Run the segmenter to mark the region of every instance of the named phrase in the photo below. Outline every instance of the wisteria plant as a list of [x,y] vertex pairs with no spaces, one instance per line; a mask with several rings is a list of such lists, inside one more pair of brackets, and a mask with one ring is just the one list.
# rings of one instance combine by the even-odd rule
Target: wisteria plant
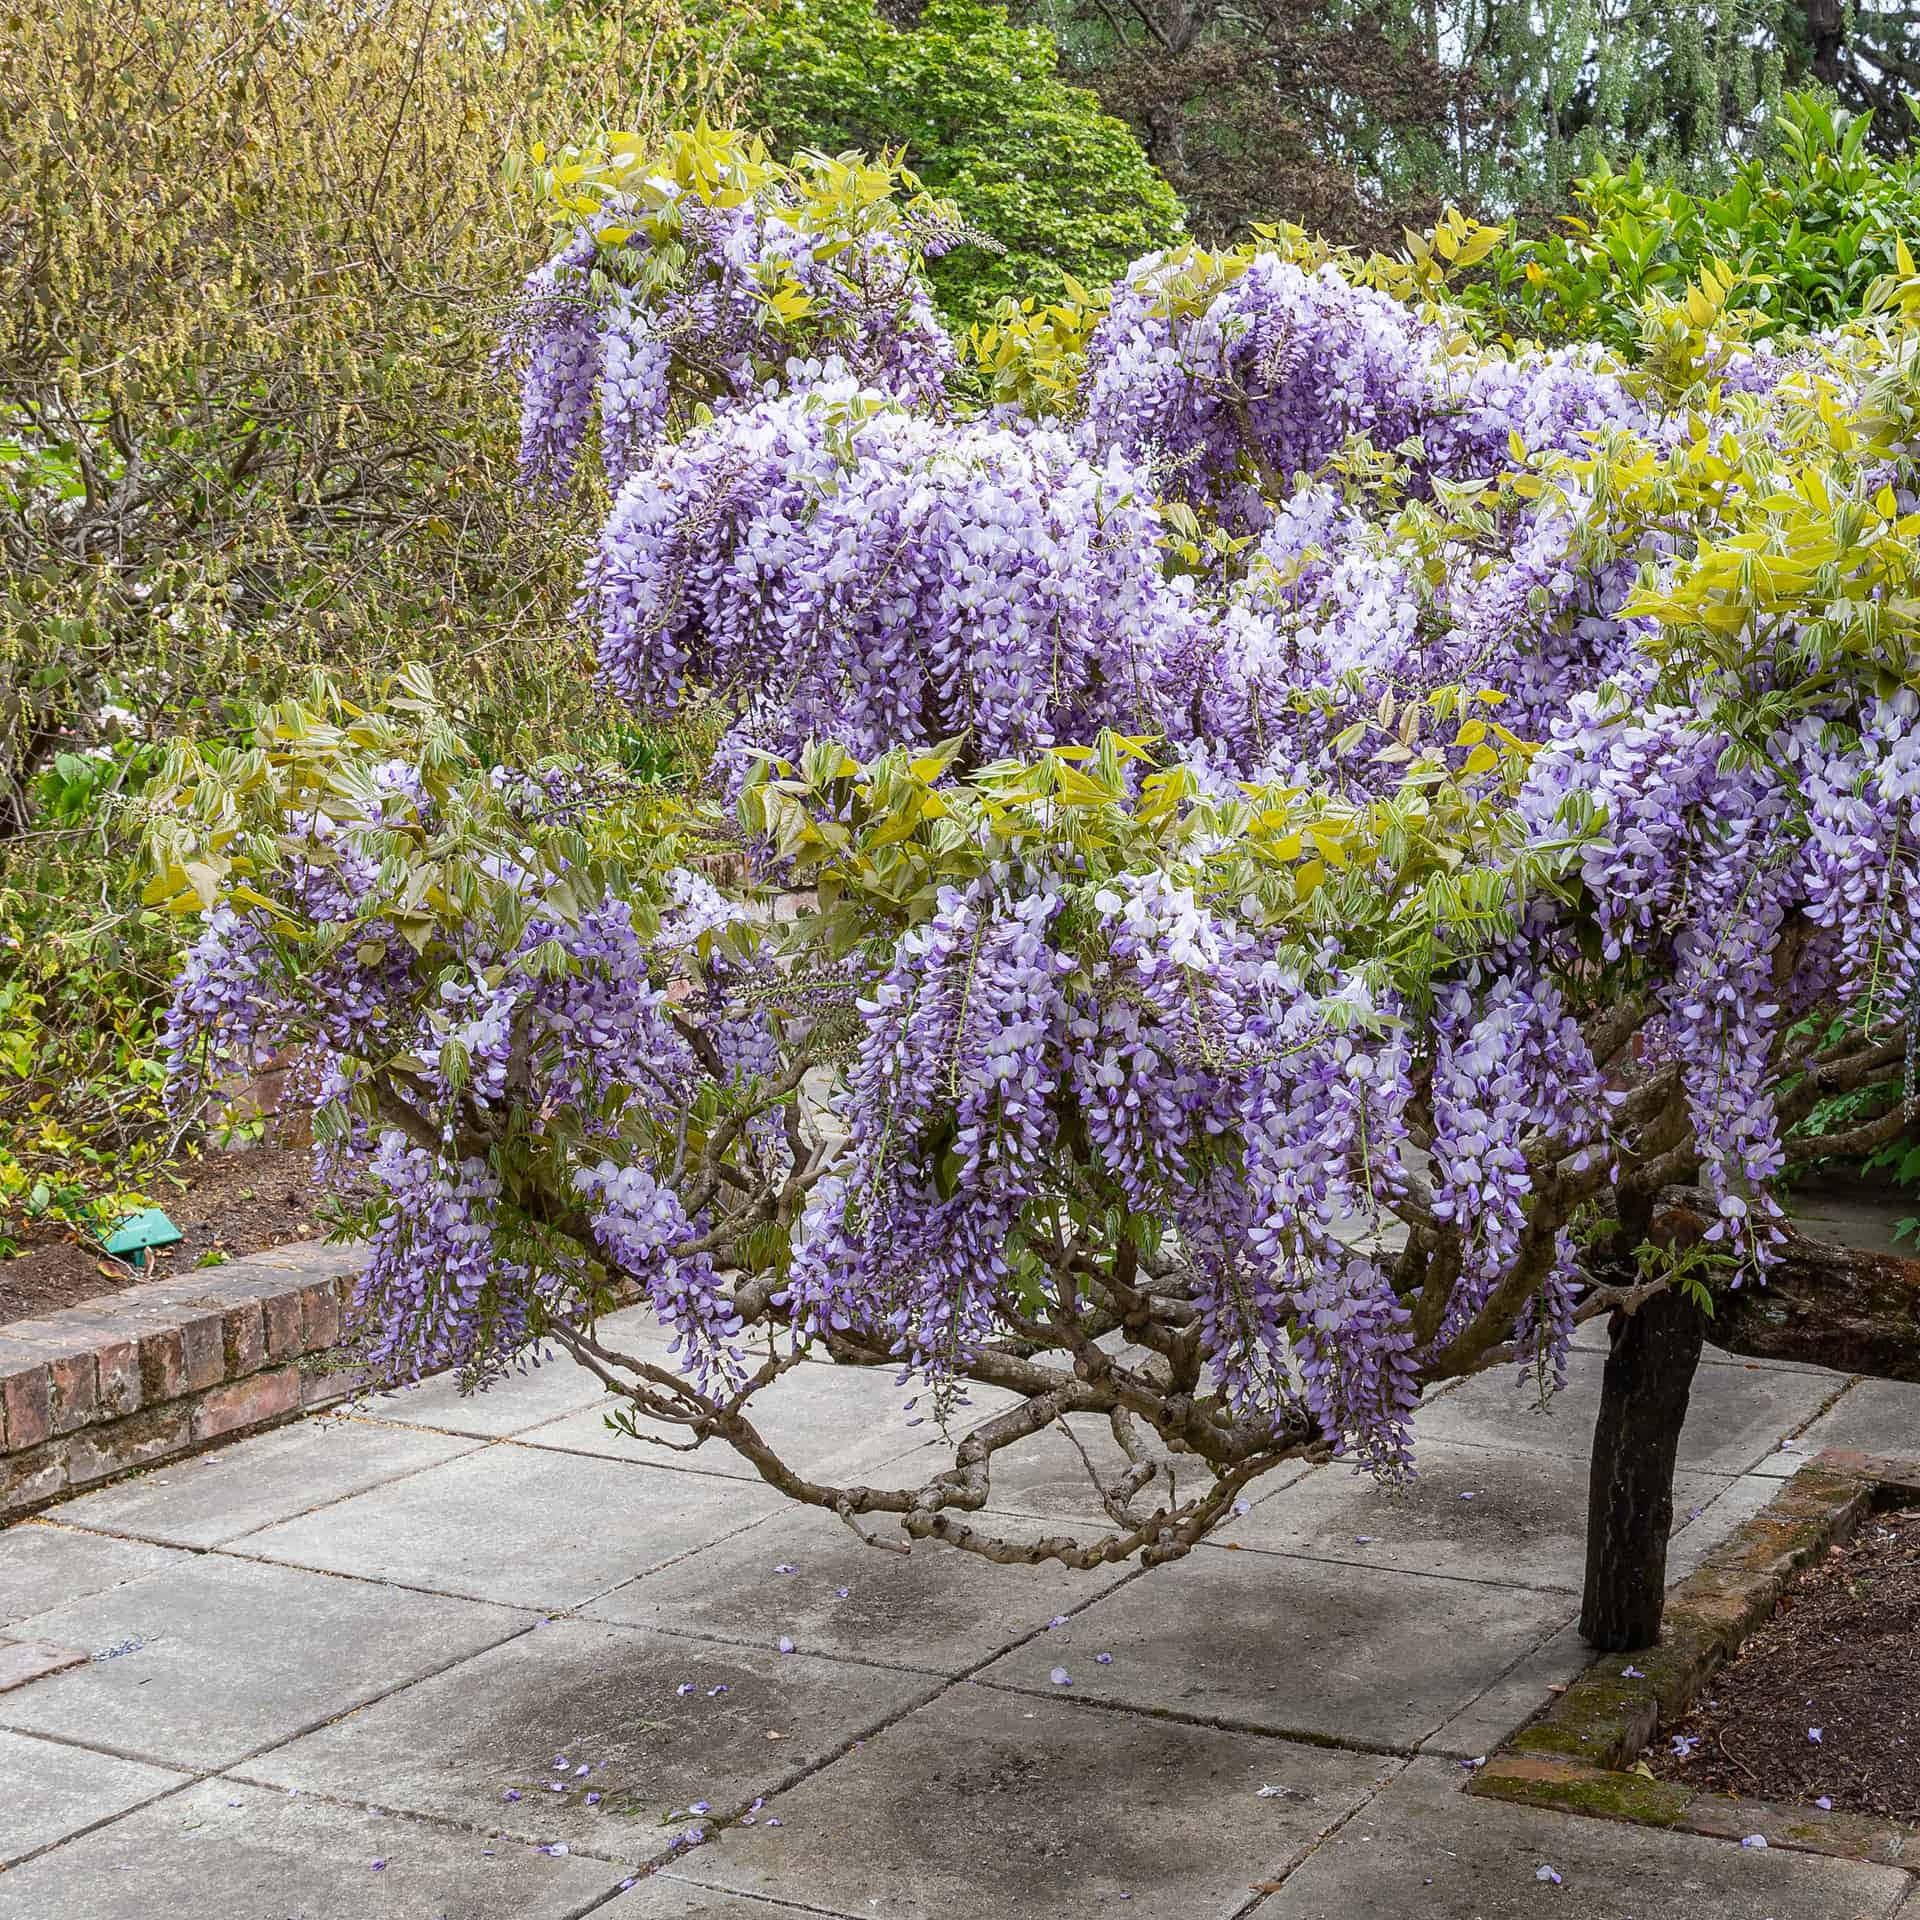
[[[179,1088],[200,1087],[270,1047],[304,1049],[324,1177],[353,1200],[370,1249],[361,1305],[376,1359],[400,1374],[453,1365],[477,1386],[543,1342],[564,1347],[625,1398],[637,1439],[735,1447],[770,1484],[880,1539],[884,1522],[1003,1560],[1162,1560],[1186,1552],[1277,1462],[1342,1456],[1385,1476],[1409,1472],[1422,1389],[1501,1360],[1553,1389],[1576,1320],[1611,1311],[1623,1381],[1641,1328],[1764,1274],[1780,1237],[1775,1182],[1795,1165],[1891,1139],[1908,1121],[1920,956],[1920,519],[1911,485],[1920,370],[1913,286],[1889,285],[1867,319],[1793,356],[1743,343],[1714,280],[1652,309],[1637,370],[1587,354],[1485,354],[1433,313],[1260,250],[1142,262],[1084,341],[1084,380],[1015,383],[1046,410],[968,410],[918,298],[893,349],[868,332],[715,397],[632,409],[608,373],[557,375],[551,309],[529,310],[528,478],[551,482],[555,448],[613,434],[620,478],[584,583],[608,688],[646,713],[717,699],[739,720],[705,789],[667,795],[592,766],[478,767],[419,676],[369,711],[329,689],[265,715],[246,750],[178,752],[156,804],[157,898],[208,914],[173,1012]],[[772,1445],[760,1408],[816,1358],[888,1371],[953,1444],[915,1487],[814,1479]],[[991,1520],[996,1462],[1049,1428],[1081,1449],[1105,1522],[1043,1536]],[[682,221],[666,311],[792,222],[746,194],[729,229]],[[1672,1432],[1604,1463],[1632,1504],[1670,1496]],[[615,1348],[599,1318],[635,1289],[672,1333],[671,1350]],[[1690,1252],[1652,1237],[1663,1191],[1701,1186],[1711,1222]],[[1645,1637],[1645,1615],[1609,1620],[1588,1594],[1595,1638]]]

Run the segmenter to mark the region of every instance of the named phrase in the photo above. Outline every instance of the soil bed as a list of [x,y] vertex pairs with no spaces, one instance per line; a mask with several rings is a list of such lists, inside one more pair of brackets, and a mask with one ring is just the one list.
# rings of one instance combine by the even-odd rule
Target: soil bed
[[[1833,1808],[1920,1826],[1920,1506],[1874,1514],[1789,1589],[1772,1618],[1744,1642],[1737,1657],[1709,1681],[1705,1695],[1678,1724],[1664,1725],[1647,1762],[1658,1776],[1695,1788],[1773,1801],[1830,1802]],[[1690,1744],[1690,1758],[1675,1750],[1675,1736]]]
[[148,1271],[128,1269],[64,1227],[29,1230],[22,1253],[0,1262],[0,1326],[147,1281],[187,1272],[214,1255],[236,1256],[318,1236],[322,1229],[316,1217],[310,1151],[303,1147],[256,1146],[235,1153],[216,1153],[150,1183],[145,1190],[183,1232],[182,1242],[149,1256]]

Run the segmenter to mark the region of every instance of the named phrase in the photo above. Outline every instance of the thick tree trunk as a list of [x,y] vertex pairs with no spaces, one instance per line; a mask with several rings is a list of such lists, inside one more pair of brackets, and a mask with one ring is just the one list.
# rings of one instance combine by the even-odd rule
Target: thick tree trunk
[[1591,1460],[1586,1576],[1580,1632],[1600,1651],[1627,1651],[1651,1646],[1658,1640],[1664,1601],[1667,1548],[1672,1523],[1674,1462],[1707,1324],[1698,1306],[1678,1291],[1655,1296],[1630,1315],[1614,1312]]
[[1842,0],[1803,0],[1803,14],[1812,55],[1811,66],[1815,77],[1824,85],[1839,90],[1847,77],[1846,10]]

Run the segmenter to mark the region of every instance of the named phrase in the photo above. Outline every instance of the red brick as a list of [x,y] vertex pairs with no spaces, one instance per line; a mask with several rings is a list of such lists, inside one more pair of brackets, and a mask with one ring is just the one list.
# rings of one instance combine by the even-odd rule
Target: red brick
[[187,1404],[176,1402],[83,1430],[67,1441],[68,1473],[72,1486],[79,1487],[136,1467],[147,1465],[185,1450],[193,1440],[191,1413]]
[[182,1320],[180,1327],[187,1392],[201,1392],[219,1385],[225,1377],[225,1349],[223,1315],[218,1311],[207,1311]]
[[141,1372],[138,1338],[104,1338],[95,1353],[98,1382],[98,1418],[102,1420],[120,1419],[136,1411],[141,1404]]
[[341,1324],[340,1298],[334,1281],[324,1280],[310,1283],[301,1291],[304,1351],[313,1352],[332,1348],[339,1343]]
[[49,1359],[51,1432],[56,1435],[69,1433],[97,1418],[97,1376],[95,1355],[90,1351],[60,1354]]
[[52,1434],[52,1386],[49,1365],[43,1360],[24,1351],[0,1359],[0,1412],[4,1413],[5,1444],[9,1452],[17,1453],[45,1442]]
[[235,1380],[257,1371],[265,1364],[265,1334],[261,1303],[257,1300],[245,1300],[228,1307],[223,1314],[223,1360],[225,1377]]
[[304,1350],[302,1319],[302,1292],[298,1289],[265,1296],[261,1303],[263,1318],[265,1357],[269,1363],[293,1359]]
[[67,1323],[63,1314],[46,1318],[15,1321],[0,1329],[0,1374],[31,1368],[39,1361],[47,1369],[48,1393],[47,1431],[39,1435],[27,1434],[25,1444],[69,1432],[97,1417],[96,1337],[92,1329]]
[[181,1331],[177,1326],[156,1326],[139,1334],[139,1343],[142,1401],[149,1405],[177,1398],[187,1391],[184,1348]]
[[372,1376],[369,1370],[362,1367],[335,1365],[302,1369],[302,1405],[310,1408],[341,1400],[359,1392],[371,1383]]
[[290,1365],[237,1380],[204,1394],[191,1410],[194,1440],[203,1441],[300,1410],[301,1388],[299,1368]]
[[66,1442],[54,1442],[41,1446],[0,1455],[0,1515],[13,1514],[55,1498],[68,1488]]

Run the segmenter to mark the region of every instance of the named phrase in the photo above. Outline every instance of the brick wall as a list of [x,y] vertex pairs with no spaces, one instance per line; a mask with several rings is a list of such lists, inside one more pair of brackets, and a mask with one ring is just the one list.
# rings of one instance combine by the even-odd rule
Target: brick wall
[[0,1522],[16,1517],[68,1492],[350,1394],[360,1379],[337,1352],[359,1258],[353,1250],[305,1242],[146,1284],[78,1306],[0,1327]]

